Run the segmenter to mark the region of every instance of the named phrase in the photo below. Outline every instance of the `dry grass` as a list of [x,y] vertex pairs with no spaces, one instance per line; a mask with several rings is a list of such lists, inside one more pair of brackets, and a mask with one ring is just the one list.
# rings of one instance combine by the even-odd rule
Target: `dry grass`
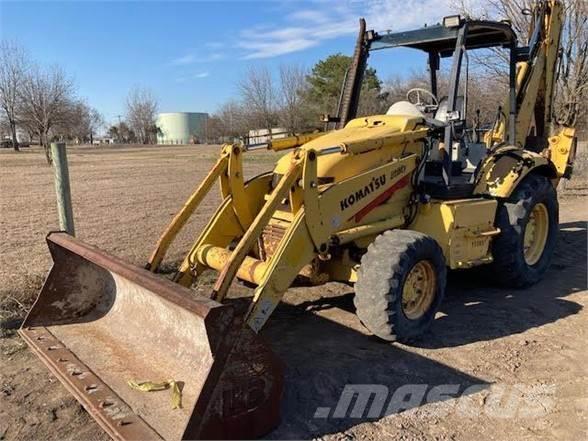
[[[135,264],[141,265],[145,263],[159,235],[195,187],[203,178],[218,157],[219,146],[134,146],[99,148],[89,147],[76,147],[68,149],[76,233],[77,237]],[[4,239],[0,245],[0,321],[23,317],[39,289],[51,262],[44,239],[48,231],[58,230],[58,224],[52,170],[45,162],[43,154],[39,149],[25,149],[20,153],[7,150],[0,151],[0,233]],[[179,236],[168,255],[168,263],[172,265],[179,261],[206,221],[219,200],[215,190]],[[268,152],[252,152],[245,158],[245,173],[250,176],[272,168],[277,156]]]

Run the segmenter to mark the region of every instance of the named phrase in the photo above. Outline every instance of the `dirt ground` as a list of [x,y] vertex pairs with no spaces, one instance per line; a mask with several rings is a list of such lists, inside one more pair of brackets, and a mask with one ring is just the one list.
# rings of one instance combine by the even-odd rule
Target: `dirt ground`
[[[588,185],[571,182],[560,202],[560,236],[553,264],[543,282],[525,290],[506,290],[493,287],[477,273],[450,273],[446,299],[430,333],[414,346],[383,343],[370,337],[354,315],[351,288],[334,284],[318,288],[290,290],[263,332],[286,366],[286,388],[282,406],[282,424],[266,438],[279,439],[377,440],[382,439],[415,440],[585,440],[588,434],[588,357],[586,349],[588,323],[587,254]],[[33,149],[19,154],[0,151],[0,304],[0,440],[62,439],[107,440],[107,435],[30,352],[14,331],[40,285],[51,261],[43,237],[58,226],[51,170],[45,165],[42,153]],[[135,264],[144,264],[158,235],[215,160],[218,146],[176,146],[172,147],[76,148],[69,152],[77,237]],[[439,385],[458,385],[459,394],[411,405],[409,410],[371,417],[315,418],[318,407],[334,409],[346,384],[373,384],[386,386],[391,394],[403,385],[422,385],[428,391]],[[205,221],[216,201],[210,198],[169,252],[169,266],[176,264]],[[277,157],[267,153],[255,153],[246,162],[250,176],[270,168]],[[521,395],[513,413],[507,398]]]

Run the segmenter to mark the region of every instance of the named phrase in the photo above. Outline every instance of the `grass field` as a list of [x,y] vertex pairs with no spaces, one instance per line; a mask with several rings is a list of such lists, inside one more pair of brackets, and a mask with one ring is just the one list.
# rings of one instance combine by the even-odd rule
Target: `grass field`
[[[103,148],[81,147],[68,149],[75,222],[76,236],[128,261],[138,265],[144,264],[162,231],[217,159],[221,146],[192,145],[188,146],[117,147]],[[50,259],[44,239],[48,231],[59,230],[52,168],[47,165],[39,149],[24,149],[20,154],[7,150],[0,151],[1,192],[0,205],[0,233],[4,239],[0,244],[0,320],[22,315],[40,286],[50,264]],[[174,264],[180,260],[218,202],[218,192],[215,188],[169,251],[169,263]],[[251,176],[272,168],[277,155],[267,152],[251,152],[245,159],[245,174]]]

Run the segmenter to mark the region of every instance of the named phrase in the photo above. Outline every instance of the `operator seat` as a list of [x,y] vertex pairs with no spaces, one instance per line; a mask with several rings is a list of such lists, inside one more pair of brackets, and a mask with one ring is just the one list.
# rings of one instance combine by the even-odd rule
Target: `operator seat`
[[398,101],[390,106],[385,115],[398,115],[419,117],[426,118],[426,115],[422,112],[413,104],[407,101]]
[[[461,173],[461,163],[457,161],[452,162],[455,175],[453,175],[453,184],[448,187],[442,182],[441,173],[442,164],[439,155],[438,145],[434,145],[426,161],[425,172],[420,181],[422,189],[433,198],[445,200],[471,197],[473,190],[473,183],[469,182],[469,175],[466,176]],[[385,115],[391,115],[419,117],[423,118],[429,125],[440,128],[447,126],[447,100],[445,97],[441,102],[433,118],[429,117],[415,105],[407,101],[399,101],[390,106]],[[458,97],[457,108],[462,108],[463,104],[463,97]]]

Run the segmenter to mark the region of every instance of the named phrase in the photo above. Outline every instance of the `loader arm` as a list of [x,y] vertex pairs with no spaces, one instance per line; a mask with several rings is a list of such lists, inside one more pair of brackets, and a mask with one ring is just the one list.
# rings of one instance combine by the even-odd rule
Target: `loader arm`
[[[316,175],[316,152],[311,150],[306,153],[302,169],[314,169],[314,172],[304,172],[298,195],[292,193],[291,197],[313,198],[316,204],[302,205],[292,212],[293,220],[274,253],[255,291],[253,301],[247,317],[247,322],[254,331],[258,332],[266,322],[286,291],[292,284],[303,267],[310,264],[313,259],[330,260],[328,241],[332,238],[336,238],[338,234],[345,233],[349,228],[366,223],[366,216],[385,203],[396,206],[398,211],[391,221],[364,233],[376,235],[389,228],[396,228],[405,224],[404,209],[407,205],[411,190],[410,178],[416,167],[416,156],[412,155],[349,179],[320,192],[314,179]],[[353,204],[345,206],[345,201],[370,188],[374,188],[369,195]],[[328,280],[326,273],[323,280]]]
[[227,171],[229,154],[224,148],[220,157],[209,173],[185,203],[181,210],[175,215],[173,219],[157,242],[156,247],[149,259],[145,267],[148,270],[155,272],[157,271],[167,251],[173,240],[184,226],[209,191],[216,180]]
[[240,144],[224,144],[221,150],[220,157],[204,179],[198,186],[169,224],[158,240],[155,248],[144,268],[156,273],[166,253],[178,234],[197,209],[204,198],[210,191],[215,182],[220,179],[221,192],[222,198],[231,198],[231,205],[238,219],[242,230],[246,231],[252,220],[252,215],[254,207],[250,206],[250,200],[245,189],[246,185],[244,181],[242,162],[242,154],[246,151],[264,149],[278,152],[294,148],[322,136],[323,132],[315,132],[296,135],[250,146],[244,146]]
[[[191,285],[207,267],[220,272],[210,296],[215,301],[223,302],[235,277],[257,285],[246,320],[250,327],[257,332],[262,328],[286,291],[299,275],[301,270],[317,258],[328,260],[329,241],[339,234],[344,238],[350,229],[358,236],[378,234],[386,229],[400,226],[405,222],[404,210],[411,191],[410,177],[416,166],[417,158],[414,154],[345,180],[333,186],[319,187],[317,176],[317,159],[323,155],[345,155],[362,152],[368,147],[361,144],[342,146],[321,150],[300,150],[293,155],[289,168],[271,191],[259,191],[269,184],[269,175],[262,175],[253,179],[246,188],[247,198],[258,214],[244,232],[233,209],[231,196],[227,196],[182,263],[174,280],[185,286]],[[256,248],[269,221],[287,218],[285,230],[271,257],[262,260]],[[393,202],[398,208],[394,218],[363,230],[357,227],[370,220],[369,214],[377,211],[380,205]],[[422,137],[425,132],[415,132],[412,138]],[[411,138],[411,134],[403,135],[400,139]],[[359,194],[367,196],[355,202]]]

